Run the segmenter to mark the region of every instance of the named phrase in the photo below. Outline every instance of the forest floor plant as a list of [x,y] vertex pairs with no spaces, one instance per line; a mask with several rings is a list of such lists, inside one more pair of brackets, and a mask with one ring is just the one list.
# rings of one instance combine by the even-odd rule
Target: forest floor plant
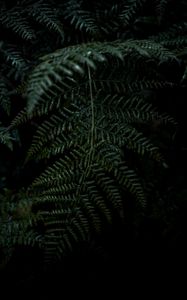
[[186,89],[186,83],[187,9],[186,1],[153,0],[93,1],[88,2],[83,0],[46,1],[24,0],[12,5],[5,1],[1,1],[0,22],[2,34],[0,42],[0,59],[1,67],[0,90],[0,148],[1,152],[0,183],[0,242],[2,257],[1,265],[3,269],[19,247],[37,248],[41,250],[40,264],[46,267],[60,261],[80,244],[98,240],[100,235],[112,224],[120,223],[122,227],[131,226],[136,237],[145,218],[158,219],[165,234],[173,230],[176,202],[170,192],[179,189],[171,184],[169,173],[175,171],[175,163],[172,156],[173,151],[185,151],[185,143],[180,139],[180,146],[176,145],[176,140],[180,135],[185,118],[181,122],[183,94]]

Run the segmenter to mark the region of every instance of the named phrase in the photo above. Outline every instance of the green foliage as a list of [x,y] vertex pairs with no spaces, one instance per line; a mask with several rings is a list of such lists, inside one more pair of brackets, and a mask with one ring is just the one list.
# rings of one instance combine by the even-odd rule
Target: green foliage
[[11,105],[10,101],[10,97],[8,95],[8,88],[6,80],[6,78],[2,78],[2,79],[0,83],[0,105],[2,109],[5,113],[9,115],[10,113],[10,105]]
[[[126,199],[132,201],[136,211],[144,213],[154,192],[160,200],[158,181],[152,185],[147,184],[154,171],[166,173],[168,168],[167,147],[173,140],[177,126],[175,119],[155,105],[159,95],[166,90],[172,91],[184,81],[186,74],[179,64],[186,63],[182,55],[185,51],[186,44],[185,1],[179,1],[175,4],[168,1],[139,1],[135,0],[123,1],[91,1],[90,5],[85,1],[68,0],[63,2],[57,1],[19,1],[16,6],[9,7],[5,2],[0,14],[0,20],[4,35],[0,46],[2,73],[0,81],[0,114],[2,118],[0,128],[0,142],[11,148],[16,170],[11,179],[1,171],[4,180],[0,203],[1,214],[0,219],[1,228],[0,241],[4,254],[10,257],[17,245],[37,246],[43,250],[45,263],[57,262],[64,255],[73,250],[75,245],[81,241],[88,241],[103,230],[108,223],[113,223],[116,218],[125,223],[125,211]],[[15,34],[12,38],[5,36],[9,30]],[[169,68],[174,74],[177,67],[177,76],[166,73]],[[163,142],[161,131],[166,134]],[[14,187],[12,180],[19,183]],[[183,11],[179,10],[181,3]]]
[[1,23],[4,27],[9,29],[19,36],[25,40],[32,40],[35,36],[34,32],[30,26],[29,25],[28,21],[25,17],[24,15],[24,11],[21,9],[23,8],[18,6],[8,10],[5,9],[1,10],[0,21]]

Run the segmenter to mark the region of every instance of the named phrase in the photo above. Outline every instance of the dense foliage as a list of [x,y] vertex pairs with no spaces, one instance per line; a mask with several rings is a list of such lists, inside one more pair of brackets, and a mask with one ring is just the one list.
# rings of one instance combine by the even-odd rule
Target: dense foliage
[[1,31],[0,50],[1,76],[0,81],[0,187],[0,242],[2,259],[0,268],[4,268],[21,246],[30,249],[38,249],[39,266],[48,266],[57,262],[81,245],[102,245],[100,237],[112,227],[125,228],[119,239],[123,239],[128,227],[134,239],[138,239],[146,233],[145,224],[157,226],[161,237],[172,243],[185,233],[181,229],[182,224],[177,215],[186,208],[185,167],[186,142],[184,137],[185,119],[184,107],[187,72],[186,66],[187,60],[187,2],[183,0],[127,0],[93,1],[77,0],[49,1],[23,0],[13,4],[1,1],[0,22]]

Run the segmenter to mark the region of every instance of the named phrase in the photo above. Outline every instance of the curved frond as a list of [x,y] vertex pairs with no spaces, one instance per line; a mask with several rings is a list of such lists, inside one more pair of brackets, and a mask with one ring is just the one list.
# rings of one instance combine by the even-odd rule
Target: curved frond
[[15,8],[14,6],[13,8],[7,11],[6,10],[2,10],[0,16],[0,21],[2,25],[11,30],[25,40],[32,40],[36,38],[34,31],[29,25],[28,21],[27,20],[23,14],[23,9],[20,7]]

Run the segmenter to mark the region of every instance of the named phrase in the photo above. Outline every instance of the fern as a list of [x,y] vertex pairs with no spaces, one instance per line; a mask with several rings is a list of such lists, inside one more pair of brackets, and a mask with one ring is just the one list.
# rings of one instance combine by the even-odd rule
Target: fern
[[30,16],[38,23],[43,25],[53,32],[57,32],[63,39],[64,34],[62,25],[58,18],[58,13],[57,15],[56,9],[42,1],[41,1],[34,3],[34,5],[28,6],[26,10],[26,11],[28,14]]
[[[86,240],[91,232],[100,232],[105,219],[111,223],[115,210],[121,218],[124,214],[123,209],[124,195],[130,194],[132,198],[136,199],[137,206],[145,207],[147,202],[144,180],[140,178],[137,167],[125,159],[125,151],[137,156],[137,161],[141,161],[147,158],[158,163],[162,167],[168,167],[158,147],[141,130],[142,125],[148,126],[156,120],[165,124],[176,125],[174,120],[166,115],[159,114],[143,96],[145,89],[159,89],[173,83],[154,80],[155,72],[151,83],[143,73],[137,77],[137,83],[134,83],[134,72],[120,73],[127,60],[133,68],[134,58],[139,63],[149,64],[150,59],[160,62],[170,62],[176,60],[175,56],[165,48],[156,43],[148,41],[129,41],[125,42],[105,43],[92,43],[64,48],[41,58],[41,63],[32,71],[27,85],[28,101],[28,111],[23,111],[12,123],[12,128],[17,125],[30,119],[50,113],[49,117],[38,125],[26,159],[26,163],[33,159],[37,161],[48,160],[50,165],[28,188],[28,192],[32,200],[32,204],[38,212],[37,217],[43,221],[45,230],[43,244],[46,262],[55,261],[64,253],[72,250],[75,243],[79,240]],[[107,72],[111,62],[116,62],[112,72]],[[109,88],[102,82],[107,82]],[[125,82],[126,75],[129,83]],[[155,78],[159,78],[158,72]],[[143,81],[139,80],[143,77]]]
[[11,135],[9,131],[5,127],[1,126],[1,123],[0,126],[0,143],[5,145],[12,150],[13,148],[12,140],[14,140],[14,139]]
[[124,26],[127,26],[133,23],[133,20],[134,22],[136,18],[138,13],[139,13],[143,6],[146,2],[148,0],[129,0],[127,1],[123,1],[123,9],[121,13],[120,12],[120,17],[122,21]]
[[172,25],[168,30],[161,32],[155,36],[152,37],[153,40],[160,43],[170,43],[168,42],[178,38],[179,36],[180,35],[183,41],[183,34],[185,38],[185,35],[187,30],[187,26],[186,22],[181,21],[177,24],[172,24]]
[[166,14],[167,8],[169,1],[167,0],[157,0],[156,3],[156,10],[158,18],[159,25],[160,23],[161,25],[161,21],[162,23]]
[[[27,91],[28,97],[28,110],[31,112],[35,106],[42,98],[46,96],[48,89],[51,97],[59,94],[64,91],[67,92],[78,88],[79,84],[77,75],[81,79],[84,74],[84,68],[87,63],[92,70],[96,69],[96,64],[104,64],[108,56],[111,56],[115,59],[122,59],[124,56],[128,62],[132,55],[132,58],[137,60],[137,63],[141,58],[144,62],[150,58],[154,59],[163,60],[175,59],[174,55],[157,44],[148,42],[129,41],[122,43],[113,43],[113,45],[108,43],[99,43],[75,46],[65,48],[44,57],[45,63],[39,64],[30,76],[29,87]],[[118,81],[109,78],[109,85],[113,82],[114,85],[115,83],[118,90]],[[124,91],[126,88],[123,82],[119,79],[119,90],[122,84]],[[160,83],[155,81],[155,88],[163,83]],[[99,79],[98,81],[107,83],[108,81]],[[147,81],[147,88],[152,86]],[[135,57],[132,53],[135,53]],[[135,83],[133,88],[134,90]],[[119,62],[115,61],[119,64]]]
[[2,10],[0,16],[0,21],[2,25],[11,30],[23,39],[26,40],[31,40],[35,38],[35,34],[32,28],[30,27],[28,22],[26,18],[24,17],[22,8],[20,7],[15,8],[14,6],[13,8],[7,11],[6,10]]
[[25,61],[20,50],[15,48],[15,46],[13,45],[6,45],[7,48],[2,48],[1,51],[8,62],[10,62],[11,65],[20,71],[22,69],[26,68],[27,66],[26,59]]
[[73,25],[76,30],[85,31],[85,32],[90,34],[93,36],[97,36],[98,33],[99,35],[99,28],[96,23],[96,19],[94,17],[93,12],[89,11],[87,11],[82,7],[83,1],[79,1],[79,2],[75,0],[74,1],[70,0],[68,2],[67,0],[63,8],[63,15],[65,19],[69,20],[71,25]]
[[11,105],[9,96],[8,95],[8,87],[6,83],[6,79],[2,77],[1,76],[0,87],[0,107],[5,111],[7,115],[10,115],[10,105]]
[[[0,47],[1,54],[2,78],[0,84],[0,100],[1,110],[11,114],[2,121],[0,131],[0,142],[13,149],[13,159],[20,174],[5,178],[6,189],[1,192],[0,241],[3,252],[9,259],[18,245],[38,246],[44,253],[44,259],[47,264],[60,261],[62,256],[69,253],[81,241],[88,241],[94,236],[98,236],[106,225],[113,222],[116,216],[123,222],[125,217],[126,198],[134,204],[135,210],[142,213],[150,203],[158,186],[153,184],[150,190],[148,173],[154,173],[155,169],[164,172],[168,167],[167,152],[162,143],[159,129],[167,130],[170,141],[177,124],[174,118],[154,107],[153,102],[163,92],[172,93],[172,89],[179,88],[179,80],[172,79],[161,69],[163,65],[172,69],[174,65],[179,64],[179,58],[185,58],[186,36],[185,13],[180,12],[174,19],[174,12],[179,10],[179,5],[187,5],[181,1],[177,4],[163,1],[92,1],[93,8],[84,1],[67,0],[61,1],[19,1],[19,5],[10,7],[4,2],[0,17],[4,35]],[[15,37],[5,36],[9,30],[19,37],[19,47]],[[146,30],[141,30],[146,22],[150,28]],[[180,83],[185,84],[186,70]],[[6,83],[5,76],[9,78],[10,84]],[[160,196],[158,191],[155,198]],[[19,142],[21,137],[21,149]]]

